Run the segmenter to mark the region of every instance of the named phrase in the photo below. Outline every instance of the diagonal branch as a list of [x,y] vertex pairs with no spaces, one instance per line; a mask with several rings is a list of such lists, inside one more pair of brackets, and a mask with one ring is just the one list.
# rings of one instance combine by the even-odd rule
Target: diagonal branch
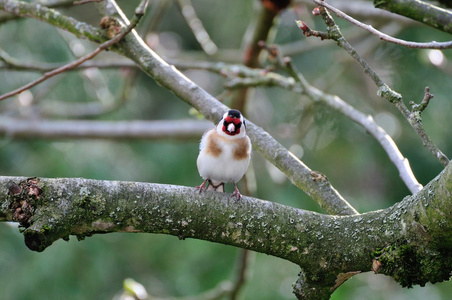
[[189,26],[193,33],[196,39],[202,48],[205,53],[209,55],[213,55],[217,52],[218,48],[212,40],[203,25],[201,21],[197,16],[191,0],[178,0],[179,5],[186,22]]
[[[132,34],[125,36],[122,42],[115,45],[112,50],[132,60],[148,75],[162,86],[170,90],[181,99],[194,107],[210,120],[217,121],[228,108],[200,87],[194,83],[173,66],[169,65],[152,50],[146,44],[133,29]],[[351,206],[327,180],[313,180],[311,169],[293,155],[270,135],[261,128],[247,120],[247,130],[255,150],[259,152],[284,173],[298,187],[305,192],[324,209],[329,213],[338,215],[351,214],[357,214],[356,210]],[[60,14],[52,10],[27,4],[20,1],[0,0],[0,8],[20,15],[20,10],[13,8],[19,4],[27,8],[25,16],[34,17],[66,30],[89,38],[93,41],[99,40],[99,32],[94,28],[85,26],[81,22],[77,27],[77,21]],[[90,29],[90,32],[78,32],[76,28]],[[67,28],[65,24],[70,24]]]
[[422,189],[422,185],[417,180],[412,171],[408,160],[403,156],[392,138],[388,135],[386,131],[376,123],[370,115],[366,115],[353,107],[337,96],[329,95],[317,89],[309,84],[301,74],[297,72],[290,59],[286,59],[285,62],[286,69],[300,85],[303,89],[304,93],[308,95],[310,99],[324,103],[333,108],[363,127],[373,136],[386,152],[392,162],[399,171],[399,175],[412,194],[416,193]]
[[[247,120],[247,132],[253,144],[253,149],[259,152],[268,160],[283,172],[294,184],[305,192],[310,196],[324,209],[329,213],[341,215],[348,214],[356,214],[357,212],[338,192],[327,180],[317,181],[312,179],[312,170],[261,128]],[[177,96],[194,107],[199,111],[207,118],[211,120],[217,121],[228,108],[200,87],[194,83],[173,66],[171,66],[159,57],[153,50],[149,48],[137,33],[133,30],[132,35],[125,37],[126,42],[119,45],[120,47],[119,51],[129,58],[135,61],[141,68],[146,73],[164,87],[170,90]]]
[[[366,115],[349,104],[338,96],[325,93],[308,83],[301,73],[298,73],[291,61],[287,56],[286,58],[279,58],[281,66],[292,78],[285,77],[281,74],[270,72],[260,69],[252,69],[239,65],[232,65],[213,63],[207,63],[202,64],[203,69],[218,73],[227,76],[227,81],[225,86],[230,89],[247,86],[277,86],[299,94],[308,96],[312,101],[324,103],[360,125],[375,138],[385,151],[390,159],[399,171],[399,175],[408,188],[413,194],[419,191],[422,187],[415,177],[412,171],[408,160],[403,156],[392,138],[388,135],[386,131],[376,123],[370,115]],[[276,48],[273,52],[279,52]]]

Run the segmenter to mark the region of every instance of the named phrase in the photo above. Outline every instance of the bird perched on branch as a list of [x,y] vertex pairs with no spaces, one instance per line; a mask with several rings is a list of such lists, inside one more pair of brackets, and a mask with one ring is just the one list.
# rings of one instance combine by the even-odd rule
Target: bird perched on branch
[[210,190],[224,192],[224,183],[229,182],[233,184],[235,189],[232,195],[238,200],[242,197],[236,185],[236,184],[243,176],[248,168],[251,155],[251,143],[249,138],[246,134],[246,126],[245,121],[241,113],[238,110],[232,109],[224,114],[216,127],[205,132],[200,143],[200,151],[197,160],[197,165],[200,176],[204,179],[203,183],[197,187],[200,192],[204,190]]

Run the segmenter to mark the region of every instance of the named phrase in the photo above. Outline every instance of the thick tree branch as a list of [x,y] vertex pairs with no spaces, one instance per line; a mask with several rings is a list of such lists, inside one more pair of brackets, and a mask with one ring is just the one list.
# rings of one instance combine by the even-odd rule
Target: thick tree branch
[[448,280],[452,269],[452,166],[450,165],[420,192],[387,209],[354,216],[335,216],[319,214],[249,197],[237,201],[225,193],[209,192],[202,196],[193,188],[147,183],[90,180],[65,178],[55,179],[11,177],[0,177],[0,221],[19,221],[22,227],[26,245],[33,250],[42,251],[56,240],[74,235],[81,239],[97,233],[120,232],[135,232],[162,233],[177,236],[181,239],[193,238],[235,246],[264,253],[282,258],[300,265],[305,273],[305,279],[310,287],[318,285],[330,291],[342,273],[370,271],[374,263],[378,265],[377,272],[392,276],[404,286]]

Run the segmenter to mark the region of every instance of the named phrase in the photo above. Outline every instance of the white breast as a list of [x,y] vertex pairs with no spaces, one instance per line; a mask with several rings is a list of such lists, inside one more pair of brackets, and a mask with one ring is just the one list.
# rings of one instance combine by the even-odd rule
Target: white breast
[[208,150],[208,139],[213,137],[209,135],[215,135],[215,129],[206,132],[201,141],[200,152],[197,161],[197,165],[200,176],[204,179],[210,179],[216,182],[238,182],[244,175],[249,165],[250,159],[250,155],[243,159],[237,160],[234,156],[235,150],[239,141],[243,142],[244,141],[249,144],[249,153],[251,153],[251,144],[248,137],[245,135],[238,139],[219,140],[216,144],[221,151],[222,152],[218,155],[214,152]]

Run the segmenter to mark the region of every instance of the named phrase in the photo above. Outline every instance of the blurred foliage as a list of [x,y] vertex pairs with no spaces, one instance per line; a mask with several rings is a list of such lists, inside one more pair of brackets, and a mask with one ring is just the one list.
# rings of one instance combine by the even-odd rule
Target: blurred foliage
[[[1,224],[0,229],[0,299],[111,299],[121,292],[123,279],[130,277],[143,285],[152,296],[182,296],[195,295],[215,286],[218,282],[234,278],[236,270],[235,261],[240,251],[232,247],[193,240],[180,241],[172,236],[140,234],[120,234],[96,235],[80,242],[72,238],[69,242],[59,241],[42,253],[31,252],[25,246],[15,224]],[[400,200],[409,193],[383,150],[363,129],[324,105],[315,104],[303,97],[277,88],[257,88],[249,100],[246,117],[261,126],[292,151],[310,167],[327,175],[332,184],[361,212],[385,208]],[[200,183],[195,164],[199,141],[176,141],[18,140],[5,136],[0,139],[0,175],[52,177],[81,177],[98,179],[140,181],[194,186]],[[427,150],[402,116],[388,103],[376,95],[376,89],[357,64],[331,42],[305,38],[293,21],[302,18],[314,28],[325,29],[322,20],[311,15],[312,5],[299,5],[296,13],[291,9],[282,13],[274,35],[274,42],[292,51],[297,47],[308,49],[292,56],[295,65],[313,85],[329,93],[335,94],[362,111],[372,115],[393,137],[403,154],[408,158],[419,181],[425,185],[441,171],[441,166]],[[136,70],[109,70],[72,72],[56,77],[19,96],[0,103],[0,113],[30,118],[41,118],[42,107],[61,103],[78,104],[119,98],[126,85],[130,85],[124,104],[118,109],[100,116],[99,120],[167,119],[190,118],[189,106]],[[405,102],[422,100],[425,86],[429,86],[435,97],[423,115],[423,123],[427,131],[446,155],[452,156],[450,132],[452,53],[448,51],[439,52],[443,57],[442,64],[432,64],[431,51],[415,50],[386,44],[338,19],[344,34],[389,85],[404,96]],[[27,62],[66,62],[94,48],[92,43],[77,39],[68,34],[36,20],[27,19],[6,22],[0,26],[1,47],[12,56]],[[176,3],[172,1],[155,1],[149,14],[160,21],[144,20],[138,29],[163,57],[208,60],[183,18]],[[255,1],[222,1],[194,0],[194,9],[219,49],[240,49],[248,26],[253,20]],[[352,278],[333,295],[333,299],[424,299],[443,299],[452,292],[450,282],[408,290],[400,288],[386,276],[367,273]],[[291,284],[297,279],[298,267],[286,261],[256,253],[255,261],[249,270],[250,276],[242,294],[242,299],[292,299]],[[314,203],[255,152],[248,181],[254,196],[299,208],[321,211]],[[413,41],[446,40],[451,36],[418,24],[407,23],[396,36]],[[0,94],[9,91],[37,78],[37,73],[1,69],[0,74]],[[186,70],[186,75],[214,95],[222,93],[222,77],[204,72]],[[61,11],[97,26],[100,18],[91,4]],[[138,1],[119,1],[120,6],[130,15]],[[384,22],[363,18],[376,26]],[[103,57],[117,59],[114,55],[107,53]],[[227,105],[230,99],[228,94],[224,100]]]

